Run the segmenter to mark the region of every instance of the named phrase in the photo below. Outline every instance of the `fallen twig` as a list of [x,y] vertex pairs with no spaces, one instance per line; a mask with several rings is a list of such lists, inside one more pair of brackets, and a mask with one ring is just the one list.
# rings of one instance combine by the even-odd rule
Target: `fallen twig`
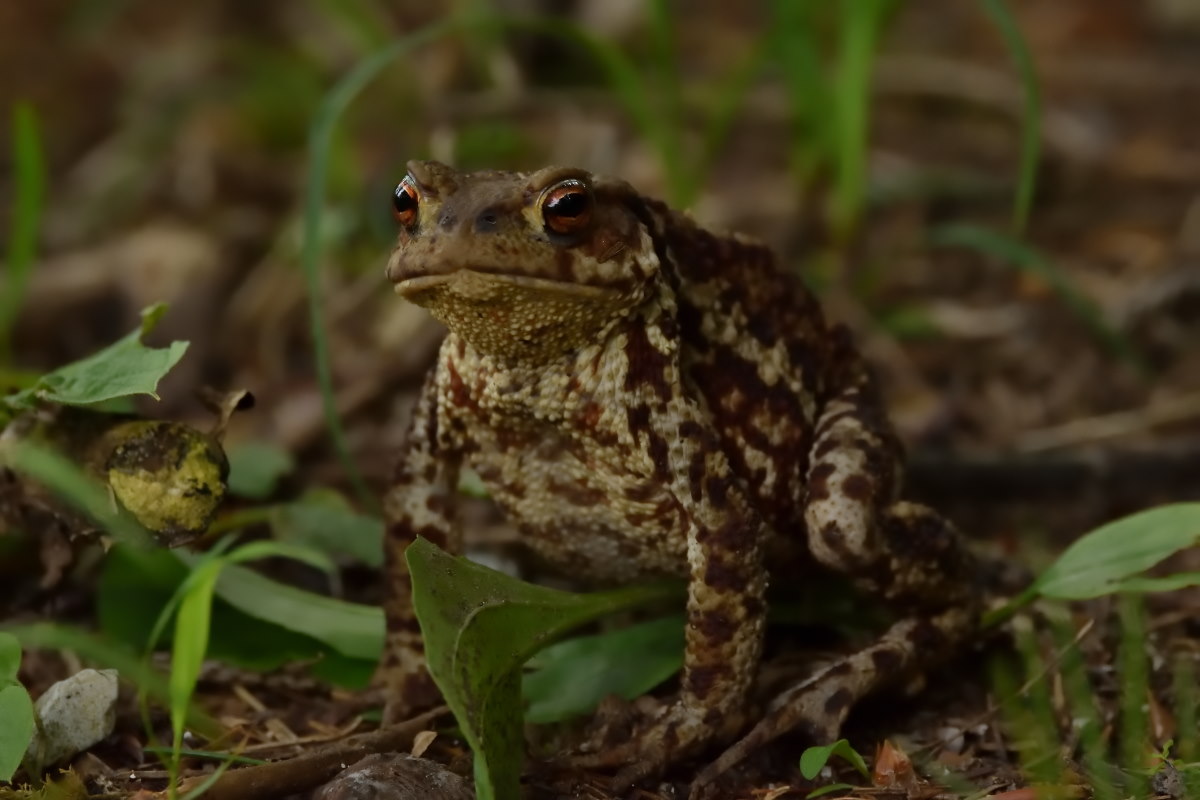
[[[445,705],[392,727],[355,736],[287,760],[228,770],[213,782],[203,795],[208,800],[252,800],[265,797],[280,797],[308,790],[332,779],[337,773],[368,755],[409,750],[415,735],[449,710]],[[210,778],[206,774],[189,778],[181,782],[179,792],[184,795]]]

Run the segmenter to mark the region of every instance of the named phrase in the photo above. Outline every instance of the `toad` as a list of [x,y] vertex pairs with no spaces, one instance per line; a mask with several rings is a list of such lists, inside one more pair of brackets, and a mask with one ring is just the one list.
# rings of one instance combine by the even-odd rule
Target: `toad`
[[771,731],[800,727],[819,743],[833,740],[853,703],[886,683],[917,675],[969,637],[978,614],[971,559],[951,525],[927,507],[898,499],[903,458],[874,381],[845,327],[827,321],[814,295],[780,269],[769,248],[742,236],[716,233],[621,181],[559,166],[531,172],[461,171],[429,161],[414,162],[393,195],[400,235],[386,272],[400,296],[427,309],[449,329],[412,416],[404,451],[386,498],[387,640],[382,670],[388,698],[385,718],[392,721],[436,702],[439,694],[426,671],[403,550],[420,536],[453,553],[461,548],[454,501],[460,467],[473,468],[528,547],[565,574],[599,584],[617,584],[664,575],[687,581],[685,662],[678,696],[648,718],[628,741],[607,751],[604,759],[627,766],[618,779],[628,784],[743,732],[747,699],[761,658],[768,581],[799,581],[819,569],[839,573],[898,612],[897,621],[866,649],[834,663],[771,704]]

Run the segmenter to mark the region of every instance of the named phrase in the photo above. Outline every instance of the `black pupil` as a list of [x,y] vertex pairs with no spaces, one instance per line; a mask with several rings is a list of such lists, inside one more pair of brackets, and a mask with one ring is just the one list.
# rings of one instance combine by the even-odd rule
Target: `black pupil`
[[547,210],[560,217],[572,218],[577,217],[586,212],[588,205],[588,198],[585,191],[578,189],[574,189],[555,196],[547,203]]
[[396,187],[393,197],[393,204],[396,212],[400,214],[406,214],[416,210],[417,204],[415,193],[407,183],[403,182]]

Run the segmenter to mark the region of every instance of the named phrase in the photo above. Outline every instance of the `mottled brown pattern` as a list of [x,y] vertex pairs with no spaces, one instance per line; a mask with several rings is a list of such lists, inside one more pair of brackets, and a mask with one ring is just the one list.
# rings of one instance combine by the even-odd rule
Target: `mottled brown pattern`
[[[845,328],[827,323],[813,294],[778,268],[768,248],[740,236],[716,234],[619,181],[557,166],[530,173],[460,172],[436,162],[412,162],[409,178],[418,195],[418,213],[401,231],[386,272],[400,295],[427,308],[450,329],[413,417],[403,458],[385,501],[388,639],[381,673],[390,693],[386,717],[392,721],[433,700],[410,602],[403,548],[421,535],[454,551],[460,548],[453,498],[461,464],[472,467],[532,550],[577,578],[613,584],[659,575],[682,576],[688,583],[685,666],[679,696],[625,744],[595,757],[604,763],[628,763],[619,782],[647,776],[739,731],[760,658],[768,568],[785,584],[818,566],[850,575],[861,588],[910,613],[872,645],[785,694],[731,754],[792,728],[833,737],[852,704],[879,685],[915,672],[962,642],[975,616],[970,562],[952,528],[932,511],[896,499],[901,455],[870,376]],[[563,220],[542,204],[549,191],[579,192],[586,191],[586,213]]]

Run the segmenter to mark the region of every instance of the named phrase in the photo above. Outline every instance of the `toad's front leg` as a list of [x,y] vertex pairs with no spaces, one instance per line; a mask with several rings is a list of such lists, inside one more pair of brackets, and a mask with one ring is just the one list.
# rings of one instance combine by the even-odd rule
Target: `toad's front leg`
[[743,725],[746,698],[757,672],[764,632],[766,573],[762,558],[766,527],[734,476],[715,432],[704,422],[696,406],[681,401],[664,409],[658,420],[636,428],[648,453],[657,453],[655,470],[687,512],[687,555],[689,575],[685,656],[680,697],[665,708],[627,743],[581,761],[591,765],[626,764],[614,781],[620,787],[662,772],[670,764],[697,753],[707,744],[733,735]]
[[451,438],[442,396],[443,370],[435,370],[428,378],[409,425],[404,452],[383,503],[387,527],[384,544],[385,578],[388,583],[384,606],[386,629],[385,647],[376,678],[385,690],[384,722],[391,725],[440,702],[441,696],[427,669],[421,632],[412,604],[412,584],[404,552],[419,536],[454,554],[461,550],[461,536],[454,516],[454,496],[459,470],[458,448]]

